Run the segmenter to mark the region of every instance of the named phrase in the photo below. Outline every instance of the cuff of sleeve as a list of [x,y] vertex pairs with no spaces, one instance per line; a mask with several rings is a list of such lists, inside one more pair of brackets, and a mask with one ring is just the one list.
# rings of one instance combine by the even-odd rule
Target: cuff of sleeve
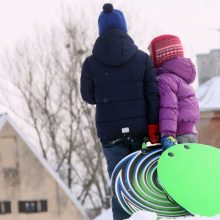
[[161,133],[161,137],[168,136],[176,137],[176,133],[172,131],[166,131]]

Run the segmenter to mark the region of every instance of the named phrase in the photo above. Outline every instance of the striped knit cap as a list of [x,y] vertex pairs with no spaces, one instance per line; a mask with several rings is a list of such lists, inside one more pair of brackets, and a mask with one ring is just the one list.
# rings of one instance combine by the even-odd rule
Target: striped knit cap
[[150,44],[151,54],[153,61],[153,62],[156,67],[160,67],[163,63],[173,58],[181,57],[185,56],[184,55],[183,47],[180,40],[177,36],[171,35],[162,35],[153,39]]

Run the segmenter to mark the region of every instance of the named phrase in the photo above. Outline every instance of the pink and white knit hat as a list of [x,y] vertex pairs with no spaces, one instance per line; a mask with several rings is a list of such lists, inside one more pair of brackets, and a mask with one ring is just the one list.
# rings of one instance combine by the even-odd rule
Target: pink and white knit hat
[[184,56],[184,53],[182,44],[179,38],[179,37],[172,35],[160,35],[152,40],[150,44],[151,54],[153,61],[153,62],[156,67],[160,67],[163,63],[173,58],[182,57]]

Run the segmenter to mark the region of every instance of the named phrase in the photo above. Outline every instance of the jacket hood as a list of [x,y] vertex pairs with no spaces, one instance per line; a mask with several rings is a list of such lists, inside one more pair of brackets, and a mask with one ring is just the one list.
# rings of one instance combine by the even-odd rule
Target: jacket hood
[[186,58],[174,58],[176,59],[172,59],[164,63],[158,70],[158,74],[167,73],[167,72],[172,73],[182,78],[188,83],[190,84],[191,83],[195,80],[196,74],[195,66],[194,65],[191,60],[192,59]]
[[113,29],[106,32],[99,36],[95,43],[92,53],[96,59],[103,63],[107,65],[114,66],[116,66],[121,65],[126,63],[137,53],[138,49],[129,35],[122,31],[117,29]]

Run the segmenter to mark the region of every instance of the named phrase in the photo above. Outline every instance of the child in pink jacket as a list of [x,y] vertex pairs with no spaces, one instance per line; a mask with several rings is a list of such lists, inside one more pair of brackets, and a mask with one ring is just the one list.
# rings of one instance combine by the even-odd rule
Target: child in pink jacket
[[198,102],[195,96],[195,92],[190,84],[195,80],[196,75],[195,66],[189,58],[184,58],[184,54],[183,47],[179,38],[173,35],[161,35],[152,40],[149,47],[152,59],[154,64],[157,68],[157,79],[160,95],[160,103],[159,122],[161,137],[161,142],[164,148],[165,149],[177,143],[193,143],[198,141],[197,135],[196,124],[200,117],[199,107]]

